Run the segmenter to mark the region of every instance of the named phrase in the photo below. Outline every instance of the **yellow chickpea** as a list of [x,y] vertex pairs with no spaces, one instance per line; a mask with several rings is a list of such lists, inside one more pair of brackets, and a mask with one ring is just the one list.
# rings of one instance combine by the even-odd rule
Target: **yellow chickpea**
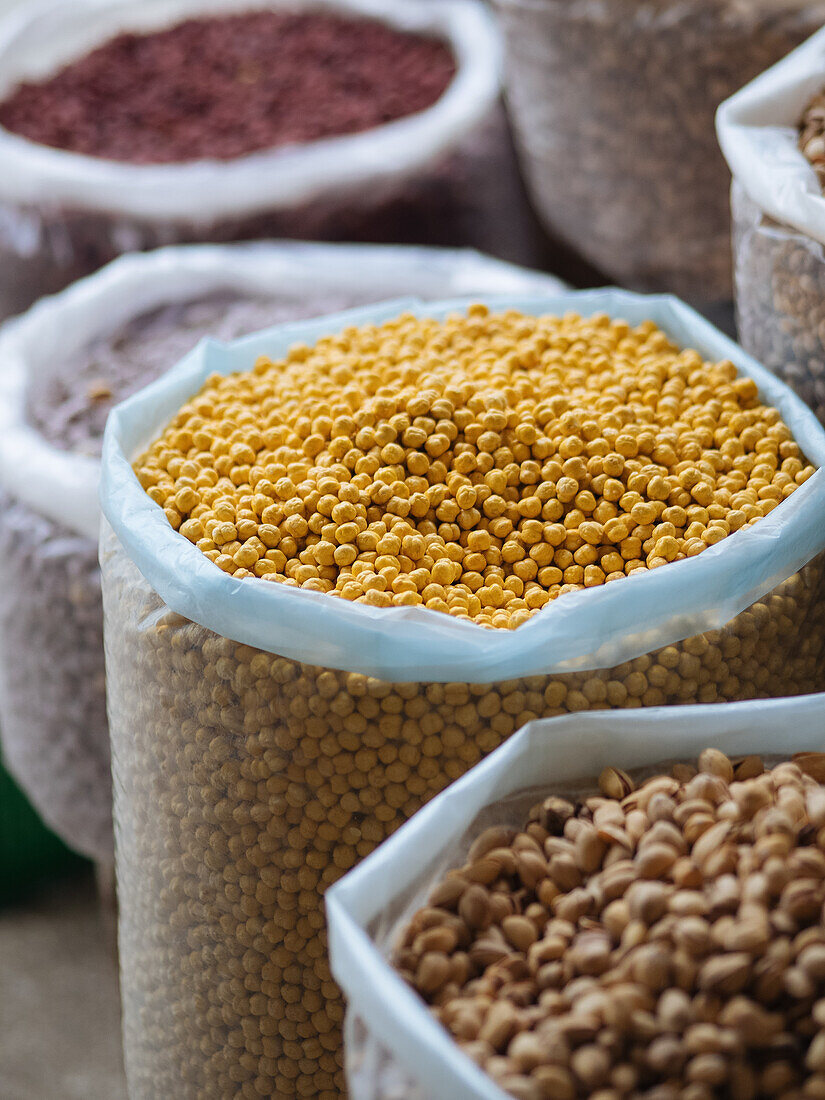
[[230,575],[298,586],[375,606],[411,606],[417,603],[494,628],[518,626],[558,596],[694,556],[767,515],[812,474],[776,410],[759,404],[756,386],[729,363],[704,364],[696,351],[680,350],[650,321],[632,328],[602,316],[531,317],[474,306],[441,322],[405,315],[379,326],[356,327],[293,350],[281,361],[259,360],[250,372],[210,379],[136,465],[138,480],[175,529]]

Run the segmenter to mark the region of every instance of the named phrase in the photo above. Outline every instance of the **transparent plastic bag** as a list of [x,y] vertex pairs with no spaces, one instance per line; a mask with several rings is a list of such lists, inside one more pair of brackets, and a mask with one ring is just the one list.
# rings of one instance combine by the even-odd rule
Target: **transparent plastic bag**
[[825,198],[813,168],[797,146],[799,121],[810,99],[825,85],[825,31],[818,34],[720,106],[717,119],[718,136],[734,177],[731,196],[734,231],[734,278],[738,329],[743,346],[795,389],[825,423],[825,253]]
[[[98,353],[122,361],[132,339],[144,360],[142,382],[149,381],[208,332],[232,337],[283,319],[295,319],[405,291],[440,297],[447,293],[559,286],[558,281],[472,253],[423,249],[288,243],[270,245],[181,247],[123,259],[30,312],[0,339],[0,733],[6,762],[44,818],[74,848],[101,861],[112,860],[111,795],[99,568],[97,559],[99,463],[93,445],[82,452],[56,448],[32,422],[31,398],[64,391],[83,401],[85,390],[97,375]],[[166,322],[156,320],[159,307],[171,314]],[[21,455],[26,455],[26,475],[21,478]]]
[[[108,520],[101,537],[109,714],[112,741],[127,1073],[135,1099],[218,1094],[335,1097],[341,1088],[341,1001],[328,973],[322,898],[325,889],[434,795],[530,720],[569,711],[813,692],[824,683],[822,469],[761,523],[693,559],[612,585],[563,597],[515,631],[493,631],[424,609],[378,609],[280,585],[233,581],[171,529],[136,481],[128,461],[163,426],[209,372],[227,372],[350,324],[379,321],[406,308],[440,318],[460,305],[402,302],[272,330],[230,345],[203,345],[163,379],[112,412],[104,446],[102,502]],[[731,360],[756,379],[815,463],[825,457],[825,432],[789,390],[689,310],[670,299],[644,299],[618,291],[486,300],[492,308],[512,306],[532,312],[605,311],[635,322],[650,316],[681,342]]]
[[427,1100],[426,1093],[369,1029],[361,1018],[349,1009],[345,1012],[344,1033],[344,1052],[348,1096],[353,1100]]
[[528,721],[569,711],[812,692],[825,681],[825,560],[810,565],[813,591],[797,576],[718,631],[685,640],[612,669],[481,683],[396,682],[304,663],[224,638],[172,612],[148,585],[111,532],[104,529],[101,545],[106,621],[106,655],[113,762],[125,1047],[130,1096],[145,1098],[228,1094],[232,1083],[279,1097],[305,1095],[328,1099],[342,1089],[339,1041],[344,1006],[328,971],[322,899],[324,890],[434,796]]
[[734,273],[738,333],[743,346],[796,391],[825,424],[825,252],[820,242],[796,230],[772,221],[735,182],[730,196],[734,223]]
[[681,759],[693,759],[710,744],[733,756],[751,753],[785,757],[798,750],[825,750],[825,694],[798,699],[697,708],[658,709],[636,714],[584,714],[531,723],[511,738],[509,742],[432,803],[326,895],[332,969],[347,999],[346,1046],[347,1081],[351,1100],[441,1100],[505,1100],[505,1093],[456,1046],[425,1005],[388,963],[401,928],[448,869],[461,864],[474,837],[493,824],[519,825],[537,798],[580,791],[583,783],[592,787],[602,767],[609,765],[630,769]]
[[[337,137],[224,161],[201,161],[172,165],[132,165],[51,149],[0,129],[0,317],[20,311],[42,294],[53,292],[125,252],[196,241],[220,242],[281,237],[342,241],[355,240],[461,246],[472,245],[522,263],[539,260],[539,240],[520,181],[503,112],[498,102],[500,43],[490,15],[474,0],[329,0],[333,9],[376,17],[402,29],[439,35],[452,46],[458,70],[446,93],[429,109],[363,133]],[[122,30],[150,31],[191,16],[249,10],[247,0],[145,0],[138,6],[126,0],[40,0],[9,15],[0,25],[0,95],[22,78],[43,76]],[[266,6],[302,7],[307,0],[267,0]]]
[[772,0],[744,4],[729,0],[557,0],[496,0],[507,47],[506,92],[522,163],[534,203],[544,222],[613,280],[638,289],[671,291],[702,305],[731,299],[728,174],[714,138],[713,119],[718,103],[795,46],[824,22],[825,5]]
[[102,609],[96,543],[54,523],[4,493],[0,497],[0,547],[2,551],[0,610],[0,720],[3,726],[3,754],[8,766],[44,819],[77,851],[110,864],[112,857],[110,794],[111,787],[105,700],[105,673],[102,650]]

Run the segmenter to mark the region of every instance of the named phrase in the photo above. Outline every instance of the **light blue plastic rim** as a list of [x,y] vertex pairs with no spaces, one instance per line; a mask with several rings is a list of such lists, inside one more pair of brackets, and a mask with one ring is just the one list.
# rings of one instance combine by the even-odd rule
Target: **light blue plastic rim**
[[280,325],[227,344],[205,340],[166,375],[112,410],[102,448],[101,508],[133,563],[171,609],[220,635],[298,661],[399,681],[482,682],[613,665],[696,633],[719,628],[825,549],[825,432],[814,415],[792,391],[701,316],[674,297],[642,295],[609,289],[552,294],[480,296],[492,310],[515,308],[527,313],[602,312],[633,324],[652,319],[680,346],[693,347],[710,360],[730,359],[742,373],[756,379],[762,399],[777,407],[817,472],[765,519],[693,558],[607,586],[573,593],[553,602],[515,631],[494,631],[423,608],[371,608],[317,593],[252,579],[238,581],[216,568],[197,548],[171,529],[161,509],[143,492],[128,461],[152,440],[210,374],[249,369],[258,355],[282,356],[294,342],[311,343],[348,325],[380,323],[404,312],[441,319],[477,298],[428,303],[412,298],[359,308],[312,321]]

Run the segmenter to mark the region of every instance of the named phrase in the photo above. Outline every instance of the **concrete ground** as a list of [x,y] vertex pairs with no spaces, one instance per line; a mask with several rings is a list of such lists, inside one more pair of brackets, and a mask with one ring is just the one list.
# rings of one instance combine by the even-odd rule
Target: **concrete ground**
[[112,926],[103,918],[93,875],[89,872],[52,885],[23,904],[0,909],[0,1096],[5,1100],[126,1100],[121,1054],[120,1011]]

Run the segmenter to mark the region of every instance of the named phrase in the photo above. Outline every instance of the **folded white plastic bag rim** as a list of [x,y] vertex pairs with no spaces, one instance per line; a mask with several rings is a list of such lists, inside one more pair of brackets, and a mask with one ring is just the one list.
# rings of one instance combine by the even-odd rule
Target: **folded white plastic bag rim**
[[[82,536],[98,540],[100,463],[93,458],[52,447],[28,421],[25,410],[28,381],[40,363],[82,352],[92,341],[113,333],[148,310],[218,292],[301,299],[324,290],[352,292],[354,288],[378,301],[405,292],[437,297],[486,292],[530,292],[541,289],[556,290],[563,285],[554,277],[514,266],[470,250],[434,249],[414,246],[322,244],[286,241],[243,245],[199,245],[168,247],[151,253],[124,256],[58,294],[35,305],[23,317],[0,331],[0,485],[40,514]],[[25,477],[21,476],[21,456],[25,456]]]
[[[436,35],[447,42],[455,58],[456,73],[447,90],[430,108],[364,132],[279,148],[225,161],[203,160],[171,165],[132,165],[47,147],[0,128],[0,200],[24,204],[60,204],[149,219],[209,223],[226,216],[244,215],[308,202],[323,195],[399,179],[425,166],[481,122],[496,103],[500,86],[501,53],[498,33],[489,11],[477,0],[300,0],[262,0],[253,7],[336,11],[378,19],[407,32]],[[0,23],[0,99],[22,80],[40,80],[124,30],[145,33],[173,25],[187,18],[249,11],[248,0],[93,0],[42,0],[20,6]]]
[[797,146],[799,121],[812,98],[825,87],[825,32],[824,28],[720,105],[716,118],[717,136],[733,177],[762,211],[781,223],[792,227],[825,244],[825,197],[815,171]]
[[564,595],[515,630],[490,630],[436,611],[417,607],[374,608],[319,593],[254,579],[238,580],[220,570],[183,536],[173,531],[162,511],[142,490],[130,465],[210,375],[250,369],[257,356],[282,357],[294,342],[310,343],[352,324],[380,323],[406,311],[438,320],[466,306],[466,300],[427,304],[412,298],[354,310],[313,321],[282,325],[227,344],[205,340],[166,375],[112,411],[104,437],[101,500],[106,517],[140,572],[171,609],[220,635],[301,662],[370,675],[393,681],[486,682],[557,672],[608,667],[696,633],[718,628],[825,549],[825,430],[801,399],[696,313],[670,296],[647,296],[611,289],[532,296],[483,296],[490,309],[517,308],[529,314],[606,313],[635,325],[651,318],[681,346],[694,347],[710,360],[728,359],[757,382],[762,399],[777,407],[810,461],[820,468],[770,515],[700,554],[653,571],[642,571],[617,583]]
[[[325,899],[332,971],[348,1002],[348,1014],[360,1018],[369,1033],[429,1097],[448,1097],[452,1100],[504,1100],[505,1094],[456,1045],[418,997],[388,963],[400,925],[419,907],[445,870],[461,863],[474,833],[496,818],[475,822],[490,807],[511,799],[508,809],[498,820],[516,824],[534,801],[563,784],[594,779],[605,765],[628,769],[675,759],[693,759],[710,744],[731,755],[753,753],[789,755],[798,750],[825,750],[825,694],[789,700],[762,700],[716,705],[585,713],[531,722],[420,811],[363,862],[328,891]],[[351,1080],[351,1100],[366,1100]]]

